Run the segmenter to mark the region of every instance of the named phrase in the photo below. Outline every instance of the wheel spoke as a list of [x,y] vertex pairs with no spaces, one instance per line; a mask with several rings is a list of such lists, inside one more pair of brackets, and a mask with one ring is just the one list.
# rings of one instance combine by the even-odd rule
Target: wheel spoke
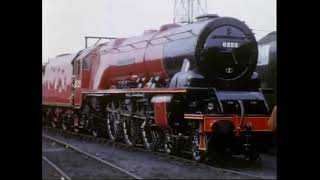
[[144,145],[147,150],[153,151],[160,147],[161,143],[161,139],[159,134],[160,132],[161,131],[157,129],[153,129],[150,125],[152,124],[150,116],[151,112],[149,108],[152,106],[150,106],[144,105],[140,110],[141,116],[147,117],[142,124],[140,129]]
[[68,131],[66,130],[68,129],[66,124],[65,123],[64,121],[62,124],[62,128],[64,131]]
[[163,131],[164,139],[164,143],[163,141],[165,153],[169,154],[173,154],[174,152],[174,148],[173,150],[174,146],[172,136],[172,134],[170,130],[165,130]]
[[[120,105],[116,106],[114,101],[113,101],[107,106],[109,111],[107,113],[107,130],[110,139],[116,141],[114,140],[119,140],[121,136],[121,131],[120,118],[119,109]],[[118,112],[115,112],[116,111]]]

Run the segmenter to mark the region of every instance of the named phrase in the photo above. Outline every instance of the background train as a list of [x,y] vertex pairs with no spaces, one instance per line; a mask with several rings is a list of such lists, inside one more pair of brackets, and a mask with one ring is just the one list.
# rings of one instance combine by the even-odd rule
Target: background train
[[258,57],[258,46],[254,35],[249,27],[242,21],[229,17],[220,17],[216,15],[205,15],[197,18],[196,22],[187,25],[169,24],[161,26],[159,30],[147,30],[140,36],[129,38],[120,38],[84,49],[74,54],[63,54],[49,60],[44,70],[42,86],[43,121],[50,124],[54,127],[60,127],[66,130],[84,131],[89,132],[96,136],[106,136],[114,141],[122,141],[131,146],[141,143],[149,150],[163,149],[167,153],[177,153],[182,150],[189,150],[195,160],[199,161],[207,158],[214,160],[227,154],[244,154],[246,158],[253,160],[257,159],[262,146],[270,142],[271,133],[267,123],[270,116],[270,110],[261,90],[259,76],[255,71]]
[[268,34],[262,38],[258,41],[259,55],[258,61],[257,68],[256,70],[260,77],[261,81],[261,88],[272,90],[265,94],[266,101],[268,102],[268,104],[270,109],[273,109],[274,105],[276,105],[277,99],[277,44],[276,39],[277,41],[277,35],[275,31]]

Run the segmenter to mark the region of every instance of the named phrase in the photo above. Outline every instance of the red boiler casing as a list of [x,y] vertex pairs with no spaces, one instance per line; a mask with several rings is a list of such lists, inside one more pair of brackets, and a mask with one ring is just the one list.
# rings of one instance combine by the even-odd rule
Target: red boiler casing
[[42,81],[42,105],[47,105],[72,106],[72,95],[73,91],[72,84],[72,80],[73,68],[71,63],[76,54],[68,55],[61,55],[49,60],[49,62],[46,66]]
[[169,24],[161,27],[159,31],[145,31],[142,36],[140,36],[129,38],[124,38],[113,40],[109,43],[102,45],[97,52],[98,61],[92,62],[92,67],[96,67],[95,71],[91,73],[90,84],[89,89],[95,90],[102,89],[108,89],[114,87],[120,80],[127,80],[134,76],[141,78],[146,77],[147,79],[152,76],[159,76],[161,80],[166,80],[168,76],[163,63],[164,56],[163,51],[164,45],[167,40],[164,38],[155,38],[161,36],[168,34],[173,33],[176,28],[181,26],[176,24]]

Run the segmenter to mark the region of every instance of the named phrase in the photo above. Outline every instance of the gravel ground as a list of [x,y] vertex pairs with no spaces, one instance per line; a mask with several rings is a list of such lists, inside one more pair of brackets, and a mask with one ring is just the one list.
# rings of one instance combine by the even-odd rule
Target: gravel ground
[[55,170],[51,165],[46,162],[47,161],[42,160],[42,179],[45,180],[58,179],[62,178],[61,177],[60,173]]
[[[111,146],[113,145],[100,144],[93,142],[89,142],[81,140],[74,138],[68,138],[64,137],[59,134],[54,134],[54,135],[50,133],[50,136],[52,136],[63,141],[81,149],[89,153],[93,154],[133,173],[141,177],[146,178],[158,178],[189,179],[189,178],[194,179],[245,179],[250,178],[250,177],[243,175],[236,174],[228,172],[224,172],[210,167],[200,165],[196,165],[175,160],[169,160],[166,158],[160,157],[150,153],[135,151],[128,149],[121,149]],[[63,160],[66,161],[72,160],[70,158]],[[79,168],[76,166],[72,168]]]
[[242,156],[235,156],[218,164],[215,164],[216,168],[217,167],[225,168],[237,171],[245,172],[246,173],[264,177],[267,179],[276,179],[277,165],[277,160],[276,156],[269,155],[265,154],[261,154],[261,160],[259,161],[253,162],[245,161]]
[[[51,140],[43,139],[42,147],[42,151],[43,155],[56,165],[69,176],[73,179],[126,179],[130,178],[125,174],[113,168],[103,164],[93,159],[67,148],[66,148],[59,144],[53,143]],[[50,169],[45,166],[49,171],[42,174],[46,175],[51,174],[52,169]],[[47,176],[43,176],[44,179]]]

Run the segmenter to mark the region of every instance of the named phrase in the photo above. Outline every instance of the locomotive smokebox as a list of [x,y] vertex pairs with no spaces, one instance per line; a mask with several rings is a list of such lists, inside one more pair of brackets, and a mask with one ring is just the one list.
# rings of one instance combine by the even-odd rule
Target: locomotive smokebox
[[220,84],[231,83],[236,81],[247,80],[251,77],[256,67],[258,53],[257,44],[253,33],[243,22],[233,18],[225,17],[218,17],[220,18],[215,18],[204,28],[199,37],[197,48],[198,52],[196,54],[198,55],[197,60],[199,71],[206,77]]
[[[179,87],[183,86],[200,87],[208,87],[213,86],[219,88],[245,88],[249,87],[249,83],[256,67],[258,55],[258,48],[256,40],[252,31],[244,22],[234,18],[228,17],[220,17],[216,15],[206,15],[198,18],[198,21],[186,26],[173,29],[165,35],[172,34],[172,40],[165,45],[163,50],[164,54],[163,63],[165,69],[169,77],[173,80],[169,87]],[[181,73],[180,71],[185,59],[188,59],[190,63],[189,71]],[[179,82],[179,80],[184,81],[187,76],[190,83]]]

